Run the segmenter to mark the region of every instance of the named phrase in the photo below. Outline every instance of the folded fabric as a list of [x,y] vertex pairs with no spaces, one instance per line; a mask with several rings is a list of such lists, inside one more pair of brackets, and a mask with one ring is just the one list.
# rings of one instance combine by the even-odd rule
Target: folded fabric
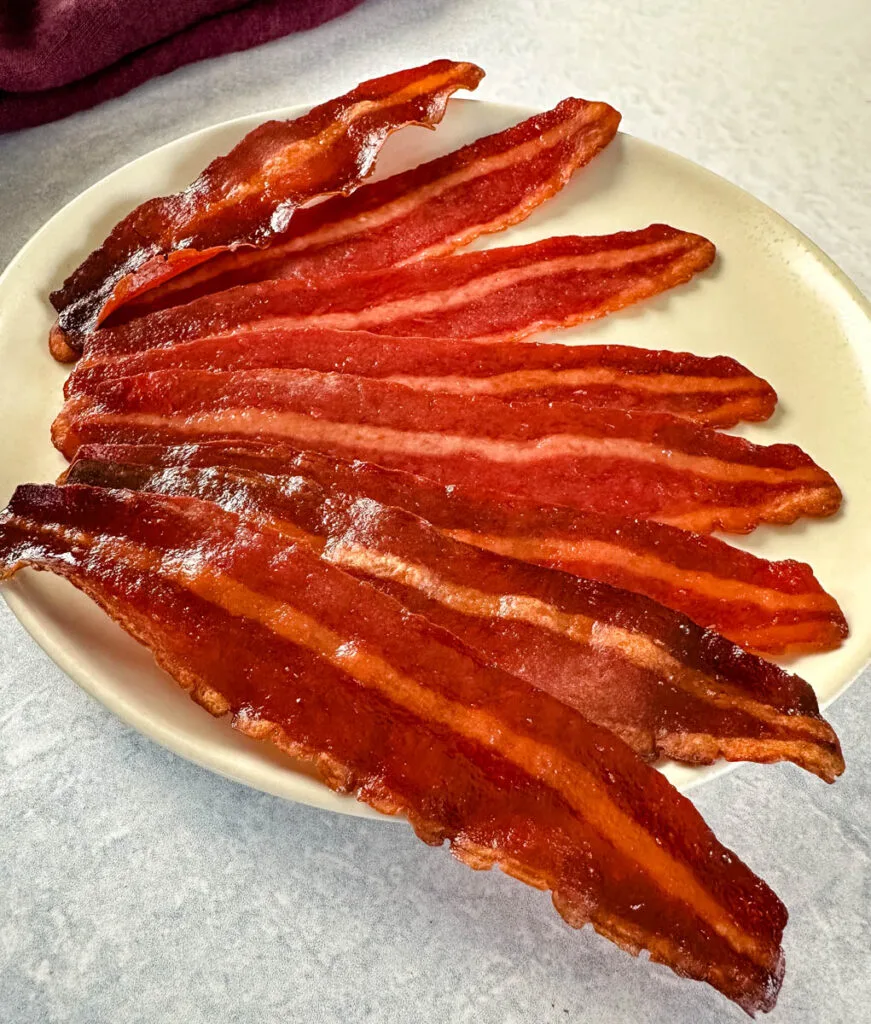
[[289,33],[312,28],[355,7],[361,0],[161,0],[19,0],[0,7],[0,133],[57,119],[122,94],[156,75],[164,74],[190,62],[255,46]]

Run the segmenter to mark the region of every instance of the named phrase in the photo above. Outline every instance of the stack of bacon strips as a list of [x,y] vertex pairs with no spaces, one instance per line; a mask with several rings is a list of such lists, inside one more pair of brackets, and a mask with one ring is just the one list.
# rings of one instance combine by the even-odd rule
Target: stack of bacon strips
[[758,656],[832,649],[847,635],[845,617],[805,564],[762,560],[705,534],[833,514],[841,500],[834,480],[795,445],[755,445],[717,429],[770,417],[777,399],[770,385],[734,360],[619,346],[570,346],[529,340],[535,333],[599,318],[688,281],[715,258],[710,241],[663,224],[601,237],[563,237],[476,252],[455,251],[480,236],[520,222],[613,139],[620,116],[608,105],[575,99],[446,156],[374,183],[362,184],[388,134],[408,124],[436,126],[456,88],[475,88],[483,73],[473,65],[439,61],[364,84],[300,118],[258,127],[179,195],[148,201],[128,215],[51,298],[58,312],[50,349],[59,360],[77,360],[52,437],[71,464],[61,484],[21,486],[0,518],[0,576],[27,565],[61,574],[90,596],[209,712],[315,766],[326,784],[388,814],[404,814],[426,843],[444,843],[473,868],[500,868],[551,894],[562,917],[717,988],[751,1013],[773,1007],[782,978],[785,909],[768,887],[716,840],[693,808],[649,762],[663,754],[696,765],[716,760],[790,761],[830,782],[844,770],[840,747],[808,684]]

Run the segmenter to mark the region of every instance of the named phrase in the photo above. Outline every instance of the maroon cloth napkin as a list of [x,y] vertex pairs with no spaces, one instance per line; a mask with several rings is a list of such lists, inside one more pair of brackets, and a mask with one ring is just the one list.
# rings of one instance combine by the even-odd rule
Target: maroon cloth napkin
[[362,0],[0,0],[0,133],[54,120],[120,95],[149,79],[194,61],[255,46],[289,33],[312,28],[355,7]]

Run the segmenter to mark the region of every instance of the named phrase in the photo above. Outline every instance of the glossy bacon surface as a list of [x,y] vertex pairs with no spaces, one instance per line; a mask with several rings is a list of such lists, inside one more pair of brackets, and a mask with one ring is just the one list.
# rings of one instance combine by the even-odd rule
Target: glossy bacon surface
[[232,714],[238,727],[314,764],[327,784],[385,812],[406,814],[421,838],[434,845],[449,840],[456,855],[477,869],[497,865],[535,887],[552,890],[555,907],[574,927],[588,923],[633,953],[645,948],[679,973],[709,982],[751,1012],[773,1006],[784,970],[780,939],[787,915],[780,901],[736,856],[719,844],[691,804],[620,741],[542,691],[477,661],[446,632],[401,608],[396,602],[270,530],[198,501],[99,488],[41,486],[20,487],[0,522],[0,575],[30,565],[62,574],[87,593],[154,654],[158,662],[214,714]]
[[456,539],[518,559],[550,567],[645,595],[751,650],[787,655],[837,647],[847,634],[847,623],[836,601],[822,589],[808,565],[791,560],[772,563],[713,538],[700,536],[663,524],[548,505],[479,488],[445,487],[431,480],[364,462],[353,462],[285,446],[248,443],[203,442],[176,446],[124,445],[93,445],[82,448],[71,473],[98,473],[105,464],[130,463],[156,470],[162,467],[227,467],[279,478],[286,489],[299,477],[315,481],[328,491],[349,493],[408,510]]
[[710,763],[719,758],[767,762],[789,760],[831,782],[843,771],[843,760],[834,730],[820,717],[813,690],[804,682],[644,598],[610,586],[500,556],[453,540],[411,513],[353,494],[325,488],[313,477],[301,475],[292,481],[238,470],[178,465],[155,469],[141,464],[77,462],[69,472],[70,482],[208,499],[235,513],[255,517],[294,540],[302,540],[328,560],[387,592],[404,606],[451,631],[493,666],[515,674],[580,711],[589,719],[613,731],[646,759],[664,755],[692,763]]
[[266,122],[246,135],[229,154],[215,159],[191,185],[178,194],[146,201],[125,218],[51,297],[59,315],[51,346],[56,358],[71,359],[79,347],[78,333],[91,329],[130,299],[226,250],[242,246],[261,246],[286,229],[295,208],[320,196],[352,191],[370,171],[382,143],[393,131],[410,124],[433,126],[442,119],[449,96],[459,88],[474,89],[484,75],[480,68],[468,63],[439,60],[426,65],[362,83],[346,95],[314,108],[311,112],[294,120]]
[[760,446],[662,413],[632,413],[544,401],[506,402],[489,397],[420,392],[399,384],[347,375],[291,370],[217,371],[160,371],[108,382],[69,400],[53,426],[54,443],[71,459],[82,442],[173,442],[235,437],[277,441],[429,476],[441,483],[485,488],[576,508],[662,521],[704,533],[716,528],[744,532],[763,522],[790,523],[800,516],[832,515],[841,501],[834,480],[795,445]]
[[106,380],[164,369],[196,369],[225,370],[263,368],[312,369],[324,372],[341,372],[396,382],[423,391],[444,391],[463,395],[482,394],[505,399],[541,399],[573,401],[605,407],[668,412],[710,426],[731,426],[741,420],[764,420],[772,414],[777,397],[770,385],[734,360],[726,357],[705,358],[692,355],[619,346],[573,346],[517,342],[469,343],[453,339],[399,338],[325,328],[248,331],[226,338],[207,338],[126,355],[84,356],[68,379],[65,394],[87,393]]
[[291,280],[256,283],[205,296],[187,305],[156,312],[125,325],[96,331],[84,340],[88,352],[130,352],[204,337],[223,337],[240,329],[283,327],[327,327],[399,336],[451,337],[471,341],[516,341],[537,331],[569,326],[598,318],[684,283],[712,263],[716,249],[705,238],[664,225],[653,225],[642,230],[603,236],[563,236],[525,245],[462,253],[413,263],[395,269],[346,277],[315,289]]
[[256,281],[290,277],[311,284],[450,252],[483,234],[499,231],[524,219],[539,205],[562,188],[576,170],[590,161],[615,136],[621,116],[607,104],[569,98],[550,111],[534,116],[506,130],[478,140],[454,152],[378,182],[364,185],[350,197],[337,197],[297,213],[285,234],[273,240],[267,249],[230,251],[152,290],[127,305],[121,313],[124,319],[191,301],[204,294]]

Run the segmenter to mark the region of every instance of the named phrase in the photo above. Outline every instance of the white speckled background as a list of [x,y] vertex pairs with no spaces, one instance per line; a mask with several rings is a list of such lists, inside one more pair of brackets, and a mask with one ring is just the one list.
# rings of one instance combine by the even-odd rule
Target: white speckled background
[[[316,812],[246,790],[180,760],[128,730],[62,675],[0,604],[0,1020],[3,1024],[292,1021],[391,1024],[560,1024],[704,1024],[743,1017],[709,988],[680,981],[664,968],[637,963],[588,931],[574,933],[551,911],[548,898],[497,874],[475,874],[397,827]],[[625,113],[624,127],[716,170],[769,203],[817,241],[868,294],[871,226],[871,5],[865,0],[384,0],[370,0],[355,12],[314,32],[181,70],[114,102],[61,122],[0,139],[0,265],[59,207],[104,174],[161,143],[212,122],[283,104],[319,101],[372,74],[439,56],[468,57],[489,71],[479,97],[548,106],[569,93],[610,100]],[[860,1024],[871,1020],[871,747],[867,739],[871,694],[866,677],[837,702],[829,714],[842,739],[849,771],[833,788],[790,767],[745,766],[692,796],[720,837],[767,879],[788,905],[787,978],[771,1024]]]

